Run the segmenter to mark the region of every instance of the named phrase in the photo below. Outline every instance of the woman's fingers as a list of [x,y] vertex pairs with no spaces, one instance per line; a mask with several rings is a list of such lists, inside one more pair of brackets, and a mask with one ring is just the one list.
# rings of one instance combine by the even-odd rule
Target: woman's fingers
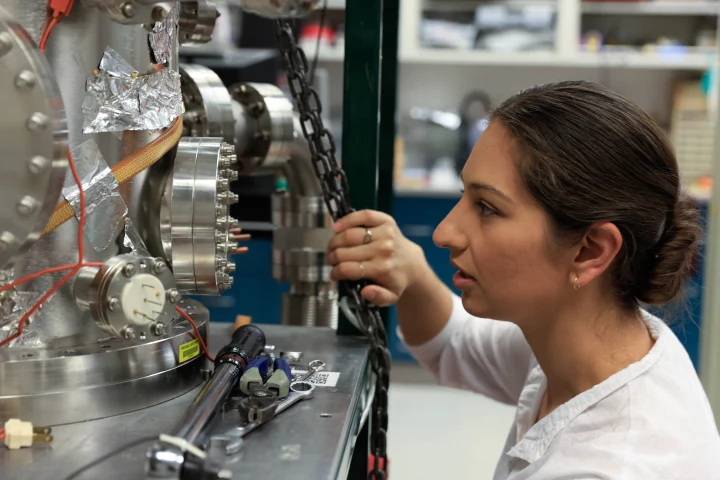
[[396,304],[399,298],[399,296],[385,288],[375,285],[368,285],[361,291],[361,295],[368,301],[377,306],[381,307],[385,307]]
[[369,228],[376,227],[384,223],[391,222],[393,221],[392,217],[384,213],[373,210],[361,210],[347,215],[338,220],[333,226],[333,229],[337,234],[351,228],[360,227],[365,227]]
[[331,251],[327,256],[327,261],[328,265],[335,266],[341,263],[348,262],[366,262],[371,260],[376,256],[375,249],[372,245],[361,245],[361,246],[346,248],[339,248]]
[[337,265],[331,270],[331,279],[335,281],[344,280],[358,281],[359,280],[375,280],[387,274],[390,270],[390,266],[388,262],[384,261],[355,261],[353,262],[344,262]]
[[365,245],[366,235],[367,231],[370,231],[369,244],[374,244],[384,239],[388,239],[389,225],[381,225],[373,228],[369,227],[356,227],[345,230],[333,236],[328,243],[328,252],[340,248],[356,247]]

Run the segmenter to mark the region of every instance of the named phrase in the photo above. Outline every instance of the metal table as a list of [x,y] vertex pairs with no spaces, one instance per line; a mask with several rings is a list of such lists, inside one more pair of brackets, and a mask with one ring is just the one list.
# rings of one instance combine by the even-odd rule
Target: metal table
[[[363,339],[338,335],[330,329],[263,325],[269,344],[276,345],[276,351],[302,351],[304,363],[317,358],[327,362],[326,371],[341,373],[336,387],[318,387],[314,398],[300,403],[275,418],[246,437],[243,450],[235,457],[227,457],[227,468],[233,471],[234,479],[261,478],[265,480],[293,478],[318,480],[323,479],[347,478],[353,450],[371,400],[367,343]],[[38,444],[30,448],[12,451],[0,447],[0,480],[62,480],[81,467],[134,441],[172,431],[199,389],[160,405],[133,413],[83,423],[53,427],[54,442],[49,445]],[[144,479],[145,454],[153,441],[148,441],[111,458],[77,478],[83,479],[125,480]],[[213,323],[211,327],[210,349],[214,352],[230,340],[230,324]],[[231,411],[216,416],[212,432],[218,433],[238,424],[239,413]]]

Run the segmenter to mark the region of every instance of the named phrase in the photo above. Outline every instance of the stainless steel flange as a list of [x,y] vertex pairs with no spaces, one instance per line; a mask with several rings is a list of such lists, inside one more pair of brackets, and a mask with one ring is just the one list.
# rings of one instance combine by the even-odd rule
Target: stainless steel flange
[[0,117],[0,205],[6,206],[0,212],[0,267],[29,249],[42,233],[59,200],[67,167],[68,136],[65,114],[59,90],[46,59],[32,42],[28,33],[0,6],[0,96],[5,114]]
[[234,144],[235,128],[231,99],[226,87],[216,73],[208,68],[200,65],[180,65],[181,85],[184,105],[186,110],[183,116],[184,135],[194,137],[221,137],[227,143]]
[[180,44],[203,44],[211,41],[217,19],[220,15],[214,3],[209,0],[197,0],[195,1],[185,1],[181,3],[180,8],[179,22]]
[[[156,405],[188,392],[202,381],[203,356],[191,326],[183,317],[176,316],[171,319],[164,337],[147,342],[141,337],[130,342],[117,338],[106,338],[94,343],[63,349],[26,349],[22,348],[0,349],[0,377],[2,384],[0,395],[0,418],[21,418],[40,425],[56,425],[84,421],[126,413]],[[192,318],[207,342],[208,311],[196,301],[185,299],[178,303]]]
[[241,171],[246,172],[258,167],[271,168],[282,167],[291,155],[291,145],[295,138],[295,130],[292,104],[278,87],[268,84],[244,83],[233,85],[229,90],[233,100],[233,111],[235,119],[235,142],[236,152],[241,163]]
[[161,218],[169,219],[170,225],[161,227],[161,233],[171,237],[162,243],[170,245],[173,272],[180,292],[192,294],[217,295],[232,287],[235,265],[228,259],[237,251],[237,239],[229,231],[237,225],[237,221],[229,215],[229,206],[238,202],[238,196],[230,191],[228,179],[237,167],[237,159],[232,145],[223,142],[221,138],[184,138],[179,143],[172,176],[166,183],[164,209],[169,209],[169,213],[161,213]]

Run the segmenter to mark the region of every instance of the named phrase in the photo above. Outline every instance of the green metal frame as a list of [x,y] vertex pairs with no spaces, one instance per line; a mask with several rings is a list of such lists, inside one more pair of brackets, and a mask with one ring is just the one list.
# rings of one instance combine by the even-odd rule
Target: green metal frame
[[[399,0],[346,0],[343,118],[342,166],[347,175],[350,189],[349,195],[351,203],[356,210],[373,209],[391,213],[393,198],[393,176],[397,85],[399,9]],[[358,334],[341,312],[338,329],[338,334]],[[387,311],[383,314],[387,324]]]

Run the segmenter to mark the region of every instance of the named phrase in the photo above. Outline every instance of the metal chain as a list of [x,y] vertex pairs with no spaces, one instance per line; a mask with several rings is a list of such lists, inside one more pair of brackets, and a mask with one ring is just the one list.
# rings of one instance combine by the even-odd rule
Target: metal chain
[[[305,78],[308,73],[308,61],[303,49],[298,46],[294,38],[291,20],[281,19],[277,21],[277,36],[280,52],[287,72],[289,88],[296,103],[304,136],[307,140],[316,173],[321,185],[326,205],[332,217],[335,221],[354,211],[349,202],[348,193],[349,189],[345,173],[338,165],[336,157],[336,148],[333,136],[323,123],[322,116],[322,106],[317,93]],[[359,293],[368,283],[364,281],[344,281],[348,297],[349,303],[371,344],[370,357],[372,369],[375,376],[376,390],[373,402],[370,438],[371,448],[375,461],[367,475],[370,480],[385,480],[387,476],[387,464],[388,392],[389,386],[390,361],[387,332],[377,307],[369,303]]]

